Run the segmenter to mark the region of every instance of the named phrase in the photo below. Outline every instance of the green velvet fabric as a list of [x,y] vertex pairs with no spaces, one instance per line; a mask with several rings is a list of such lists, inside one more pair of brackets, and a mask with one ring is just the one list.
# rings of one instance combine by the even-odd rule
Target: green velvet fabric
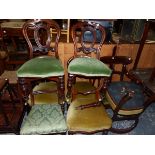
[[68,67],[68,72],[71,74],[79,75],[90,76],[104,76],[108,77],[110,76],[112,71],[111,70],[108,66],[97,59],[93,58],[75,58],[75,59],[71,61]]
[[41,57],[37,57],[30,60],[23,64],[17,71],[17,76],[20,77],[38,77],[42,78],[54,76],[60,76],[64,75],[64,70],[61,64],[60,60],[57,59],[50,56],[39,56]]
[[58,104],[51,104],[53,105],[47,104],[43,104],[41,105],[34,105],[31,110],[26,119],[25,122],[23,122],[20,132],[20,134],[25,135],[45,134],[60,133],[65,132],[67,131],[67,127],[66,124],[65,119],[61,110],[61,106]]

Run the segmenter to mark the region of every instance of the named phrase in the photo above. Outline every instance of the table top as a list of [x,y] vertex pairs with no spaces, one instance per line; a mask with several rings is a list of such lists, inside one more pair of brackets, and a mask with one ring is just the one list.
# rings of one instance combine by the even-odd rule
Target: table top
[[22,29],[23,25],[25,22],[4,22],[2,23],[1,24],[1,28],[3,32],[4,36],[6,35],[10,37],[23,37]]
[[22,28],[22,27],[25,22],[5,22],[1,23],[1,28]]

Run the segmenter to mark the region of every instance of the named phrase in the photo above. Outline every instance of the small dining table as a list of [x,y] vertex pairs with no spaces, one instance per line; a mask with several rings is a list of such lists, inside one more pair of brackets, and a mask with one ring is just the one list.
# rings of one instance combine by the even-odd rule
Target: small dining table
[[22,28],[24,23],[26,22],[18,21],[20,22],[5,22],[1,23],[1,29],[3,33],[4,38],[6,37],[10,38],[13,44],[14,49],[16,52],[17,48],[17,45],[15,39],[17,37],[23,38]]
[[[10,65],[14,65],[12,66],[23,64],[25,61],[25,57],[27,60],[28,55],[28,51],[27,50],[21,51],[17,48],[19,44],[18,40],[19,41],[20,39],[20,42],[24,45],[25,42],[26,44],[22,31],[23,24],[26,22],[22,21],[8,21],[10,22],[5,22],[1,23],[1,30],[3,34],[3,38],[4,42],[8,39],[12,40],[11,41],[11,45],[12,43],[11,50],[10,48],[9,50],[7,45],[7,50],[9,55],[9,59],[6,63]],[[9,51],[10,49],[10,53]]]

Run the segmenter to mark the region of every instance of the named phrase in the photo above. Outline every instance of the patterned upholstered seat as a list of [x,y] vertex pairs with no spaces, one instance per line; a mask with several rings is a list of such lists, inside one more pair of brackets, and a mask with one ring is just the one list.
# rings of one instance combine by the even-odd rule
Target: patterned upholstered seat
[[134,82],[121,81],[119,82],[114,82],[109,85],[107,89],[107,97],[110,102],[111,105],[114,110],[124,95],[126,95],[127,91],[133,91],[134,93],[133,97],[124,104],[121,108],[118,113],[121,114],[128,115],[132,114],[130,115],[141,113],[143,110],[143,106],[145,99],[143,93],[142,87],[141,86],[134,83]]
[[60,133],[64,133],[67,131],[67,127],[66,124],[65,119],[62,112],[61,107],[59,104],[51,104],[53,105],[47,104],[43,104],[41,105],[34,105],[31,110],[26,119],[25,122],[23,122],[20,132],[20,134],[26,135],[29,134],[33,135],[36,134],[49,134]]

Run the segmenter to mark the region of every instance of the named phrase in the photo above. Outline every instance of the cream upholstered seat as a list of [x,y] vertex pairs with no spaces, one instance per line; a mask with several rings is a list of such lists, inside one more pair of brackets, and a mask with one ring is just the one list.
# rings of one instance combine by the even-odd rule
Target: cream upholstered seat
[[[78,94],[72,101],[69,107],[67,115],[67,121],[68,133],[77,133],[92,134],[98,132],[103,132],[107,131],[111,128],[112,124],[112,121],[110,117],[107,113],[106,110],[102,104],[99,104],[97,98],[96,94],[92,94],[86,95]],[[77,82],[75,86],[73,86],[77,88],[75,89],[81,91],[85,91],[88,89],[94,89],[92,85],[91,85],[87,82]],[[92,104],[93,102],[94,104],[94,105]],[[98,105],[97,104],[95,105],[96,102]]]
[[89,133],[93,133],[110,129],[112,124],[112,120],[111,119],[106,112],[106,111],[103,105],[98,106],[81,110],[80,109],[76,109],[76,107],[87,104],[93,101],[94,100],[93,96],[95,95],[93,94],[91,94],[86,97],[81,96],[83,95],[78,95],[77,99],[72,102],[68,110],[67,119],[67,124],[69,132],[74,132],[79,133],[77,132]]
[[[57,87],[56,83],[51,81],[52,82],[43,82],[38,84],[40,85],[35,86],[33,90],[33,94],[35,95],[31,96],[29,96],[29,100],[28,102],[31,107],[33,104],[33,102],[38,105],[39,104],[54,104],[58,102],[58,98],[57,93],[45,93],[47,94],[43,93],[35,94],[35,92],[42,92],[44,90],[48,90],[50,92],[51,89],[55,90]],[[31,97],[33,97],[33,99],[34,101],[31,100]]]

